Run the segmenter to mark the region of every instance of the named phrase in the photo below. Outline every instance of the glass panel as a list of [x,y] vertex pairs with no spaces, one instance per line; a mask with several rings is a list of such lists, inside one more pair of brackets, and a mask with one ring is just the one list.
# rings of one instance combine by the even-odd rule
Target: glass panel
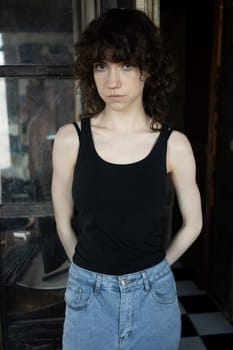
[[51,175],[52,171],[51,158],[53,140],[58,127],[66,123],[74,120],[74,81],[66,79],[2,79],[0,81],[0,120],[1,124],[0,133],[0,158],[2,197],[2,204],[16,202],[20,203],[39,202],[47,202],[51,200]]
[[72,1],[61,0],[58,2],[54,1],[42,0],[37,1],[25,0],[16,1],[10,0],[4,0],[0,2],[0,54],[2,50],[0,57],[0,64],[12,65],[19,64],[50,64],[54,65],[71,64],[73,59],[73,38],[72,5]]

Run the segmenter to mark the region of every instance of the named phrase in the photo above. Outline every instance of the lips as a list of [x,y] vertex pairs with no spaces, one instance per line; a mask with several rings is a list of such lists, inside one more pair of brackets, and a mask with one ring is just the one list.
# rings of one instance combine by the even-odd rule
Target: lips
[[108,98],[122,98],[126,95],[109,95]]

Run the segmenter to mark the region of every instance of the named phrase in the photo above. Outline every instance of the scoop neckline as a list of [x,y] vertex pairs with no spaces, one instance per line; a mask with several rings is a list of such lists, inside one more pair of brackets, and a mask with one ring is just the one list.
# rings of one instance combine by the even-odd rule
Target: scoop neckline
[[137,161],[129,163],[116,163],[110,162],[101,157],[97,151],[95,146],[92,132],[90,120],[92,118],[87,118],[88,120],[88,129],[89,135],[91,142],[92,147],[94,152],[96,156],[99,160],[107,165],[111,166],[120,167],[128,167],[138,165],[148,160],[156,148],[157,150],[157,146],[160,141],[162,133],[162,132],[164,129],[164,125],[162,125],[158,136],[155,141],[151,149],[147,155],[143,158]]

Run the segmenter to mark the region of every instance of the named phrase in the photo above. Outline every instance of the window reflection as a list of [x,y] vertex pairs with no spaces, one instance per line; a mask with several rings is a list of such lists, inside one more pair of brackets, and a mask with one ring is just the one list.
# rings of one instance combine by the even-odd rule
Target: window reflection
[[73,33],[72,10],[72,1],[60,0],[58,4],[53,1],[39,0],[41,1],[21,0],[18,2],[6,1],[0,2],[0,32],[2,36],[2,42],[1,46],[5,56],[5,62],[0,62],[0,64],[14,65],[19,64],[51,64],[55,65],[66,64],[70,64],[73,59]]
[[71,64],[73,57],[73,48],[72,35],[64,33],[56,33],[50,34],[46,33],[42,34],[34,33],[2,33],[2,44],[4,48],[5,62],[0,64],[14,65],[17,64],[52,64],[50,65]]
[[1,154],[1,158],[5,159],[9,158],[9,149],[11,156],[11,164],[8,163],[6,167],[2,169],[1,177],[2,183],[2,203],[24,201],[47,201],[51,200],[51,186],[52,164],[51,165],[53,139],[58,128],[60,126],[74,120],[74,84],[72,80],[58,79],[0,79],[0,86],[5,84],[6,88],[6,94],[0,94],[0,101],[1,109],[4,103],[6,107],[5,114],[5,129],[1,128],[4,133],[5,139],[9,140],[8,147],[5,146]]

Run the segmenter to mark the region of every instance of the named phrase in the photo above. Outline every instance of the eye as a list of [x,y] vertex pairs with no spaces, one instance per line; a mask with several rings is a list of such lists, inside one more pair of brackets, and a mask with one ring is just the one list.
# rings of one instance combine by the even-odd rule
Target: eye
[[125,63],[122,65],[124,70],[131,70],[135,67],[133,66],[129,63]]
[[95,64],[94,65],[94,69],[97,71],[104,71],[105,67],[106,69],[106,64],[104,62],[100,62]]

